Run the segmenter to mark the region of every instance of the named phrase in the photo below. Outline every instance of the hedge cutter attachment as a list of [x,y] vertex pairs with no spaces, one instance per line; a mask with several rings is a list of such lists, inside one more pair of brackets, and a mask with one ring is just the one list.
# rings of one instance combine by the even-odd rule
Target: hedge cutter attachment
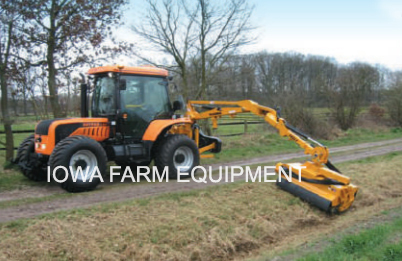
[[343,212],[350,208],[355,198],[358,188],[350,183],[350,178],[342,175],[338,169],[328,160],[329,154],[328,148],[308,136],[297,129],[287,124],[285,120],[281,118],[277,110],[269,107],[262,106],[250,100],[245,100],[241,101],[189,101],[187,105],[187,114],[192,120],[207,119],[212,119],[213,129],[218,127],[218,120],[221,116],[228,115],[233,117],[240,113],[251,113],[263,117],[266,122],[278,130],[280,136],[286,137],[295,142],[304,150],[305,154],[311,155],[311,160],[301,163],[276,163],[276,171],[278,175],[277,185],[282,189],[329,213],[338,213]]

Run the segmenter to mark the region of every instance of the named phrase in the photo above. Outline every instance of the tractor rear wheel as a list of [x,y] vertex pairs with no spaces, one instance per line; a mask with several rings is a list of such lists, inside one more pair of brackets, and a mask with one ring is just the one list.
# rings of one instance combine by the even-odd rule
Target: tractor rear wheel
[[42,181],[46,179],[46,171],[43,166],[43,162],[40,161],[35,153],[35,148],[34,135],[30,135],[19,145],[15,162],[18,164],[23,174],[28,178],[33,181]]
[[[60,183],[62,188],[70,192],[81,192],[93,190],[100,183],[100,178],[95,176],[100,173],[103,176],[106,171],[107,159],[106,153],[102,146],[97,141],[85,136],[71,136],[73,137],[68,137],[58,143],[55,147],[49,159],[49,163],[52,173],[59,166],[65,167],[68,171],[66,172],[60,168],[57,169],[55,175],[58,180],[66,180]],[[81,167],[83,175],[80,175],[76,172],[79,167]],[[71,168],[73,173],[70,173],[70,166]],[[87,177],[82,177],[87,173]],[[66,174],[69,176],[65,179]]]
[[184,173],[180,176],[186,177],[190,176],[191,172],[193,168],[199,165],[199,161],[200,157],[198,148],[194,141],[188,137],[184,135],[171,135],[166,138],[159,146],[155,158],[155,164],[161,174],[164,169],[166,165],[168,168],[169,178],[176,179],[178,176],[179,167],[180,169],[180,173]]

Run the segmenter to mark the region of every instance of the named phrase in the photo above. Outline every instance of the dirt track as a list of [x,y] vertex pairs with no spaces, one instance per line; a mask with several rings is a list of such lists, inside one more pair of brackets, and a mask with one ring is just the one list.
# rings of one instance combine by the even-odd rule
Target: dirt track
[[[204,188],[209,186],[227,184],[224,180],[218,183],[196,183],[190,179],[188,183],[180,183],[170,180],[166,183],[143,183],[135,185],[117,186],[115,188],[104,190],[104,188],[107,184],[102,185],[97,191],[89,193],[83,193],[72,197],[55,199],[52,200],[0,209],[0,222],[6,222],[21,218],[27,218],[52,212],[77,208],[88,207],[100,203],[122,201],[137,198],[143,198],[171,192],[187,191]],[[402,139],[384,141],[367,143],[349,146],[345,146],[331,149],[331,153],[354,151],[353,154],[335,156],[331,157],[331,162],[335,163],[366,158],[369,157],[382,155],[397,151],[402,151]],[[292,159],[302,157],[304,153],[291,153],[286,154],[255,158],[250,160],[219,164],[225,166],[237,166],[252,165],[270,162],[278,162]],[[37,192],[40,196],[64,192],[56,187],[39,187],[35,190],[45,190]],[[8,196],[9,199],[15,199],[19,198],[17,192],[0,193],[0,198]],[[210,166],[215,170],[218,168],[217,164]],[[244,179],[244,175],[235,179],[238,180]],[[49,193],[44,191],[50,189]]]

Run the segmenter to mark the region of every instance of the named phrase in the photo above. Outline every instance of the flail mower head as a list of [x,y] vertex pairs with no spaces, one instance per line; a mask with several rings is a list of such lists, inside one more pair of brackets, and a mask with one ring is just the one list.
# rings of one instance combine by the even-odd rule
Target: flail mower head
[[282,189],[329,213],[340,213],[349,209],[353,202],[357,192],[358,188],[350,183],[350,179],[335,170],[332,170],[319,164],[308,161],[303,164],[297,163],[286,164],[278,163],[276,169],[278,176],[277,185]]

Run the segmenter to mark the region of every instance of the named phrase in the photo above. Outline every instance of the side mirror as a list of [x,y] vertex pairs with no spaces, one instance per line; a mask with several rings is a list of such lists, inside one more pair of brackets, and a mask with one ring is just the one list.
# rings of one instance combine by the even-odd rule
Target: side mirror
[[173,102],[173,111],[177,111],[180,110],[184,108],[184,104],[180,101],[177,100]]
[[186,107],[184,100],[182,95],[178,95],[176,99],[173,103],[173,109],[174,113],[176,111],[185,109]]
[[120,79],[119,82],[119,90],[126,90],[126,79]]

